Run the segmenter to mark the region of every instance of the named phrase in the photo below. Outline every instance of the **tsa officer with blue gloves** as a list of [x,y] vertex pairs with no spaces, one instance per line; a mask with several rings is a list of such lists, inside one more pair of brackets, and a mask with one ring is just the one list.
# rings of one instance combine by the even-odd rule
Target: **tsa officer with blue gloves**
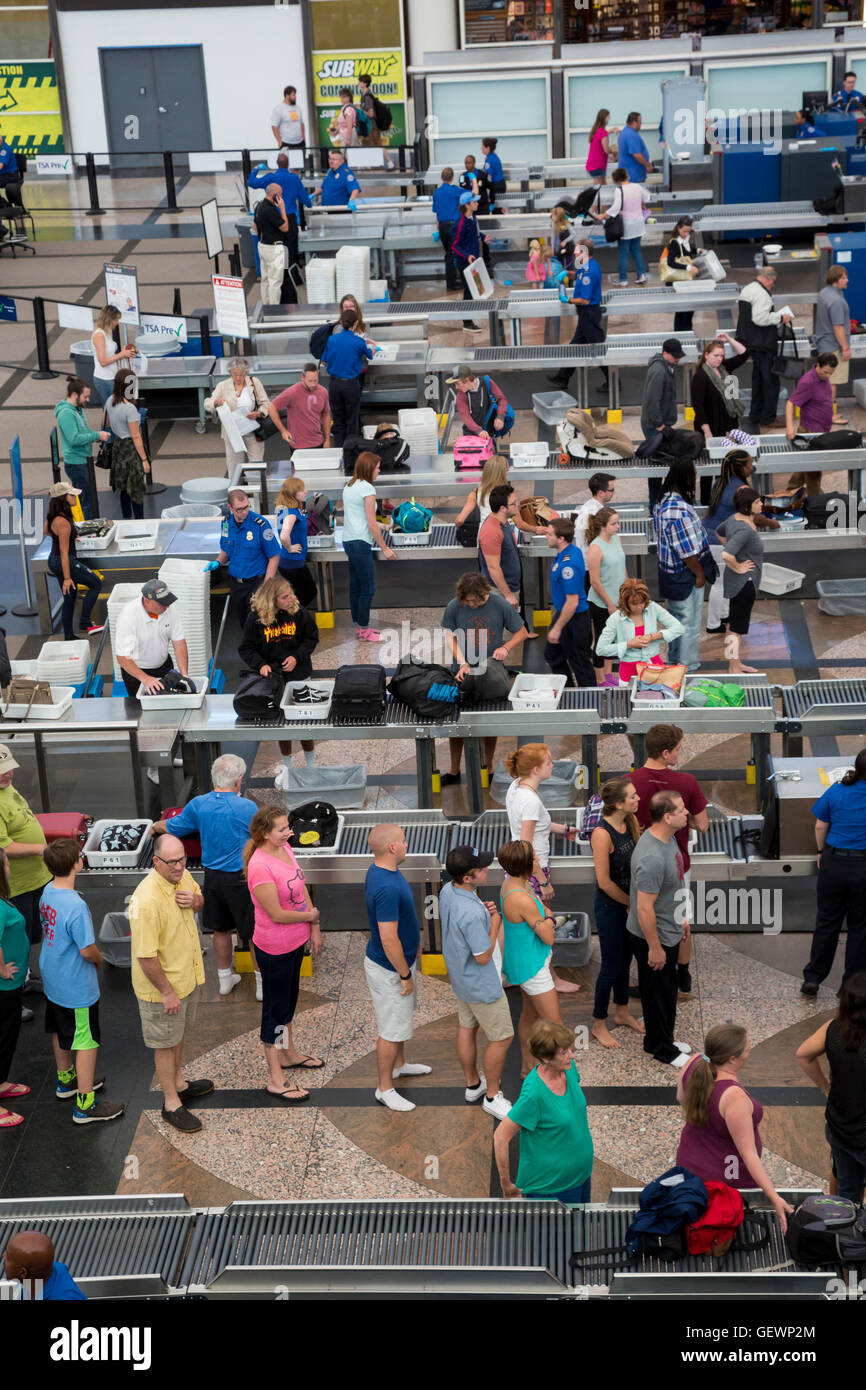
[[249,613],[251,596],[264,580],[276,574],[281,550],[279,542],[268,520],[251,510],[248,495],[241,489],[230,489],[227,500],[231,515],[221,524],[221,548],[217,558],[219,565],[227,564],[231,594],[230,610],[242,628]]
[[[590,344],[604,342],[606,335],[602,314],[602,272],[598,261],[594,259],[592,242],[586,240],[577,242],[575,249],[575,280],[571,302],[577,307],[577,325],[571,340],[571,344]],[[564,390],[568,385],[573,370],[569,367],[564,367],[549,379]],[[608,388],[608,371],[606,367],[600,367],[605,383],[597,390],[605,392]],[[565,295],[561,294],[562,302],[567,302]]]
[[345,162],[342,152],[336,149],[329,151],[329,171],[323,179],[320,195],[322,206],[351,207],[361,191],[360,186],[354,174]]
[[551,604],[556,616],[549,630],[544,656],[545,660],[553,674],[564,675],[569,686],[595,687],[597,683],[592,661],[592,630],[586,591],[586,571],[582,553],[574,541],[574,524],[570,519],[559,517],[550,523],[546,532],[547,543],[557,553],[550,572]]
[[374,351],[356,331],[357,315],[353,309],[347,308],[341,316],[340,329],[331,333],[321,359],[328,372],[328,392],[332,423],[331,428],[332,444],[340,448],[347,437],[361,434],[360,407],[362,385],[361,379],[368,360],[373,357]]

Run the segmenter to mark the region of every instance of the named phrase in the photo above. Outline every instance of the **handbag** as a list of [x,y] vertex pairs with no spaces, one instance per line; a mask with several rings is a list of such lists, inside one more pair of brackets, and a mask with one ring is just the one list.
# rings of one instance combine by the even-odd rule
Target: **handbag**
[[620,210],[616,213],[607,217],[604,221],[604,235],[607,243],[614,243],[622,239],[624,232],[624,222],[622,214],[623,198],[622,192],[620,189]]
[[706,584],[711,586],[715,583],[719,576],[720,571],[714,557],[709,549],[705,549],[699,554],[698,558],[705,576]]
[[780,354],[774,357],[771,370],[775,374],[787,380],[798,380],[809,369],[810,361],[807,357],[800,357],[794,331],[792,326],[783,324],[779,340],[780,348],[783,348],[788,332],[789,332],[794,351],[794,357],[788,357]]
[[635,666],[637,678],[642,688],[655,687],[666,688],[675,694],[679,693],[688,668],[683,663],[660,666],[654,665],[648,662],[637,662]]
[[[27,719],[33,706],[43,706],[52,704],[51,684],[47,681],[21,676],[13,676],[4,694],[5,706],[26,704],[25,715],[15,717]],[[0,710],[0,719],[7,717],[4,710]]]
[[533,496],[523,500],[520,504],[519,513],[521,520],[526,524],[532,526],[546,525],[558,517],[559,513],[552,509],[546,498]]
[[[110,433],[110,438],[106,441],[100,441],[95,460],[95,466],[106,470],[110,470],[112,462],[113,438],[113,434]],[[101,429],[104,430],[110,429],[107,422],[107,414],[104,410],[102,420]]]
[[464,521],[456,526],[455,538],[458,544],[465,547],[477,547],[478,534],[480,527],[480,508],[476,505]]

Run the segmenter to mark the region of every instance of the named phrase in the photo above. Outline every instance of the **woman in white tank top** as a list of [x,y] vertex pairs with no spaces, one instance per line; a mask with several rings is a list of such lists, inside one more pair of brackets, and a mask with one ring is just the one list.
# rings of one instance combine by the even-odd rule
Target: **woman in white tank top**
[[121,319],[120,311],[112,306],[106,306],[97,315],[96,326],[90,340],[94,353],[94,368],[93,379],[94,389],[103,405],[111,398],[116,373],[136,354],[136,348],[130,345],[117,352],[112,334],[114,329]]

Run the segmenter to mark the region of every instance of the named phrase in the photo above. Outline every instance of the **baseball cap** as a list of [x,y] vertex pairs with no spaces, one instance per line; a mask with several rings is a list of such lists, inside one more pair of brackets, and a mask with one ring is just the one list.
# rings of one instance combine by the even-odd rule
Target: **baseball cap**
[[478,201],[478,196],[469,191],[466,191],[461,194],[459,201],[459,206],[464,206],[474,201]]
[[493,861],[493,854],[486,851],[478,851],[472,846],[465,844],[456,846],[449,851],[446,860],[446,871],[452,879],[461,877],[473,869],[488,867]]
[[455,375],[450,378],[446,379],[446,384],[454,384],[455,382],[464,381],[474,378],[477,374],[477,370],[474,366],[464,365],[456,369]]
[[665,340],[662,345],[662,351],[681,360],[686,354],[681,342],[678,338],[671,337]]
[[156,602],[165,607],[172,605],[177,601],[176,595],[171,591],[166,583],[158,578],[153,578],[145,583],[141,590],[142,596]]
[[0,775],[2,775],[16,769],[20,766],[14,758],[11,751],[8,746],[4,744],[0,744]]
[[60,481],[49,486],[49,497],[53,499],[65,496],[76,496],[80,495],[82,490],[74,487],[70,484],[64,481]]

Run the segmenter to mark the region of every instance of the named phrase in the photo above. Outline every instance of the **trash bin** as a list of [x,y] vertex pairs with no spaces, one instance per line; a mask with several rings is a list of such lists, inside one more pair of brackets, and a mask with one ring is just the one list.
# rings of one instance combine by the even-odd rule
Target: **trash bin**
[[837,616],[855,615],[859,616],[866,614],[866,579],[853,578],[838,580],[819,580],[816,585],[818,596],[818,609],[824,613]]
[[584,912],[577,912],[568,915],[568,921],[557,929],[552,950],[551,965],[578,968],[586,965],[590,959],[591,949],[591,932],[589,915]]
[[367,771],[365,765],[348,765],[341,767],[303,766],[284,770],[277,782],[277,789],[282,792],[289,809],[313,800],[324,800],[338,809],[360,809],[364,804],[367,781]]
[[[539,785],[538,792],[541,800],[546,807],[564,807],[574,804],[574,783],[577,775],[579,764],[572,760],[560,760],[554,762],[552,775]],[[490,789],[491,798],[500,805],[504,804],[512,779],[505,767],[504,761],[500,761],[496,765]]]
[[131,969],[131,930],[128,912],[109,912],[103,918],[99,933],[99,947],[105,960],[111,965],[120,968]]
[[221,477],[210,476],[190,479],[183,484],[181,490],[181,502],[186,505],[193,504],[197,505],[204,504],[220,507],[226,502],[229,484],[229,480],[225,476]]

